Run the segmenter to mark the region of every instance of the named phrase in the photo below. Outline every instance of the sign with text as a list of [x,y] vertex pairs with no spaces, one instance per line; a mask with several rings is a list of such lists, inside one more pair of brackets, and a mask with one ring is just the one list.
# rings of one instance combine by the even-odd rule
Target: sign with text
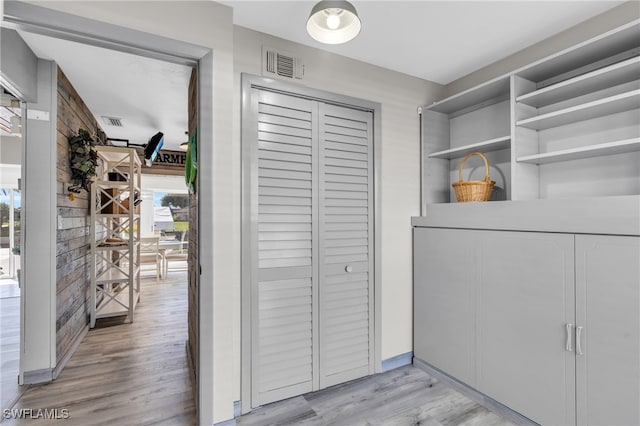
[[[184,174],[184,170],[186,162],[186,151],[178,151],[160,150],[153,162],[151,167],[147,167],[143,162],[142,173],[157,174],[163,174],[180,175]],[[144,159],[144,153],[143,149],[138,149],[138,153],[141,159]]]

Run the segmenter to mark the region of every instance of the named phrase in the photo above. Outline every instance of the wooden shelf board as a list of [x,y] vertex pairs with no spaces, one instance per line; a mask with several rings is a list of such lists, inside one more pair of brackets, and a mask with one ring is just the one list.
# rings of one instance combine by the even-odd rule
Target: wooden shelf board
[[100,274],[96,278],[96,284],[103,284],[123,282],[131,280],[129,276],[114,268],[108,268],[108,270]]
[[441,151],[435,152],[428,155],[429,158],[434,158],[449,159],[462,157],[470,152],[477,150],[484,152],[489,152],[509,148],[510,146],[510,136],[503,136],[489,140]]
[[624,153],[640,151],[640,138],[629,139],[605,143],[584,147],[562,150],[539,154],[518,157],[516,162],[524,163],[541,164],[582,159]]
[[96,250],[103,251],[116,251],[129,250],[129,248],[128,243],[126,243],[122,245],[113,246],[115,245],[105,246],[96,245]]
[[531,106],[538,107],[552,104],[607,88],[638,79],[640,75],[640,55],[590,72],[517,97],[516,101],[524,103]]
[[515,125],[535,130],[540,130],[552,128],[571,123],[608,115],[633,109],[640,108],[640,89],[638,89],[579,105],[518,121]]
[[[96,308],[96,318],[105,318],[119,316],[125,316],[129,314],[129,310],[124,307],[115,301],[111,299],[107,302],[104,301],[106,298]],[[127,288],[115,297],[118,300],[128,306],[129,302],[129,291]],[[134,289],[133,294],[133,304],[134,310],[139,298],[139,291]]]
[[[131,183],[126,181],[119,181],[97,180],[92,183],[106,189],[114,189],[129,190]],[[134,190],[139,190],[139,188],[134,185]]]
[[95,149],[98,153],[100,157],[107,161],[111,163],[116,163],[120,162],[125,161],[128,156],[134,159],[134,163],[139,166],[141,162],[137,153],[134,148],[119,147],[111,146],[96,146]]
[[[96,213],[96,218],[112,218],[116,219],[117,218],[123,218],[128,219],[130,214],[128,213],[114,214],[110,214]],[[133,216],[135,220],[137,218],[141,215],[138,213],[134,213]]]
[[[129,244],[128,242],[122,245],[113,246],[109,246],[105,245],[105,246],[96,245],[96,250],[103,251],[122,251],[129,250]],[[134,249],[138,246],[139,242],[140,241],[134,241],[132,244],[132,249]]]

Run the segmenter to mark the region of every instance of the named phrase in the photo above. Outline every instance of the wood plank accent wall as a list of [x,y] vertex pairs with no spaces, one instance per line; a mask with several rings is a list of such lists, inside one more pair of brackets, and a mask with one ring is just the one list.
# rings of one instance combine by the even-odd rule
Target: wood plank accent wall
[[75,341],[85,328],[89,320],[89,299],[90,295],[89,256],[90,245],[89,236],[89,194],[84,191],[76,195],[75,200],[70,200],[66,188],[71,184],[67,136],[83,128],[93,133],[98,129],[102,130],[91,113],[61,69],[58,66],[57,103],[58,110],[57,123],[57,211],[56,278],[57,288],[56,305],[56,351],[58,363],[62,360],[72,348]]
[[[198,385],[197,381],[198,375],[198,359],[199,343],[198,339],[199,329],[198,325],[199,309],[199,288],[198,227],[199,220],[198,205],[198,198],[197,194],[189,194],[189,225],[188,278],[189,282],[188,293],[188,345],[191,358],[191,365],[194,369],[193,374],[195,378],[194,389],[196,404],[199,399],[197,393]],[[197,91],[198,93],[197,69],[192,69],[188,91],[188,115],[189,137],[191,137],[197,126],[198,106]],[[196,142],[200,145],[200,139]]]

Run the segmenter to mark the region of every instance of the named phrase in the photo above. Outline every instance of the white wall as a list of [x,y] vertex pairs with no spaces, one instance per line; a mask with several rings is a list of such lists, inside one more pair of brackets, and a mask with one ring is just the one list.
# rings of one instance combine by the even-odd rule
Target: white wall
[[[1,46],[0,53],[0,79],[15,96],[19,97],[24,101],[32,102],[36,101],[37,95],[36,85],[37,75],[37,58],[15,30],[4,28],[0,28],[0,42]],[[4,2],[1,7],[4,9]]]
[[[443,86],[375,66],[236,26],[234,30],[234,60],[235,66],[234,97],[233,168],[232,184],[235,189],[232,202],[236,207],[231,251],[239,253],[240,235],[240,131],[241,89],[240,72],[261,75],[261,50],[263,44],[292,54],[303,59],[305,75],[303,80],[294,80],[297,84],[379,103],[382,105],[382,159],[381,163],[382,235],[381,247],[382,251],[382,295],[375,295],[382,298],[382,360],[412,351],[412,238],[410,217],[420,213],[420,159],[418,106],[430,103],[443,94]],[[238,277],[234,283],[234,398],[240,398],[240,290]],[[239,272],[239,262],[233,266]]]

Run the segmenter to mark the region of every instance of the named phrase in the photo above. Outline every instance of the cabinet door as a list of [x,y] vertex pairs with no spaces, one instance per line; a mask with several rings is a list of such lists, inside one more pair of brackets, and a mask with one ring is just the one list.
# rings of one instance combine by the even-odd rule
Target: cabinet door
[[640,425],[640,238],[634,237],[579,235],[576,239],[576,257],[577,325],[582,326],[581,355],[577,354],[577,373],[578,425]]
[[575,424],[575,355],[565,349],[567,324],[574,324],[574,235],[516,232],[482,231],[480,244],[480,278],[477,302],[478,315],[477,332],[477,389],[540,424],[549,425]]
[[373,114],[368,111],[360,111],[335,105],[319,104],[319,222],[318,227],[319,309],[319,359],[320,389],[374,373],[374,249],[373,226],[374,222],[373,147]]
[[476,250],[475,238],[477,231],[429,228],[415,228],[414,233],[414,355],[418,358],[471,386],[475,385],[474,362],[475,308],[474,310]]

